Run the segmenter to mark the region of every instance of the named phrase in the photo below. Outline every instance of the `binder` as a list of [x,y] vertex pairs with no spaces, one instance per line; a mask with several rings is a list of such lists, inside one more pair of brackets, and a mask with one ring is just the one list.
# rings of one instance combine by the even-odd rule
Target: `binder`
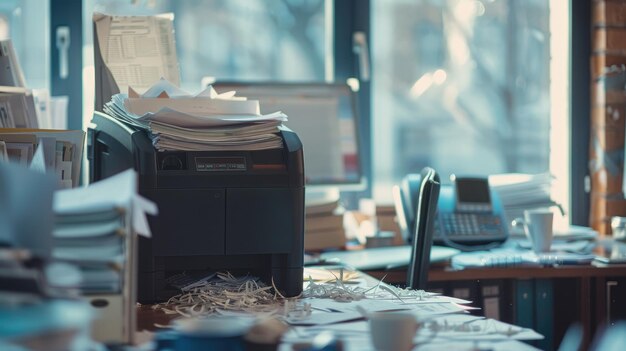
[[514,324],[523,327],[530,328],[534,328],[535,308],[534,293],[534,285],[533,280],[528,279],[526,280],[517,280],[515,283],[515,311]]
[[545,350],[554,349],[554,301],[553,303],[554,297],[552,283],[551,279],[535,279],[535,330],[546,337],[542,340],[537,341],[538,348]]
[[501,295],[503,292],[503,287],[500,282],[492,281],[482,281],[480,289],[482,300],[482,306],[483,312],[485,317],[497,320],[502,320],[502,308],[501,304],[502,302]]

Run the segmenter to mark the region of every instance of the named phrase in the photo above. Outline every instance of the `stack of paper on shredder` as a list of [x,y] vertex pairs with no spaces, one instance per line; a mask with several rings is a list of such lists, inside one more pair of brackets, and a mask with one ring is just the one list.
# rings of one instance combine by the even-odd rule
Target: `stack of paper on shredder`
[[88,187],[57,191],[54,197],[55,224],[53,232],[53,258],[75,264],[81,269],[82,275],[81,291],[99,310],[100,318],[95,321],[93,331],[95,340],[108,342],[131,342],[134,327],[136,292],[135,280],[136,270],[136,233],[146,235],[150,233],[145,214],[156,214],[156,206],[136,194],[137,179],[134,171],[130,170],[93,184]]
[[194,96],[174,86],[167,81],[162,79],[141,95],[129,87],[129,94],[114,94],[110,102],[104,105],[103,110],[111,116],[127,124],[150,131],[154,146],[160,150],[208,151],[213,150],[256,150],[282,148],[282,140],[278,133],[283,121],[287,121],[287,116],[281,112],[261,116],[258,101],[235,96],[234,92],[218,94],[210,86],[200,93]]
[[337,198],[323,199],[308,202],[306,206],[304,245],[306,251],[314,251],[333,248],[340,248],[346,245],[346,237],[344,227],[344,210],[340,203],[338,196]]
[[507,174],[493,175],[489,177],[489,182],[492,189],[497,193],[504,208],[506,217],[509,223],[518,218],[523,218],[523,214],[524,210],[536,208],[545,208],[559,205],[551,199],[551,190],[553,177],[548,173],[534,175],[526,174]]

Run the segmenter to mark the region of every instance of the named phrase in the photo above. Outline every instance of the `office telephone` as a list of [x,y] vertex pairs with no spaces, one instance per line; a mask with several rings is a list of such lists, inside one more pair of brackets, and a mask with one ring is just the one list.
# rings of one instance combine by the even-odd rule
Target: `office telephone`
[[[433,237],[434,244],[450,246],[462,249],[464,246],[483,245],[504,242],[508,237],[508,226],[504,216],[503,207],[496,194],[490,190],[487,178],[453,177],[452,185],[445,185],[441,187],[437,208]],[[415,223],[417,196],[419,190],[420,174],[409,174],[403,180],[401,185],[394,187],[393,193],[395,208],[402,234],[406,241],[410,241]]]

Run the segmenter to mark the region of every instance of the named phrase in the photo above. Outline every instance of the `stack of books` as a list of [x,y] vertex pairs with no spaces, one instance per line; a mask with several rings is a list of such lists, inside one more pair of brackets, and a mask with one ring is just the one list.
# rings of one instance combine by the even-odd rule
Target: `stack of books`
[[346,243],[346,236],[344,228],[344,208],[341,206],[339,198],[335,198],[309,202],[306,206],[304,245],[306,251],[317,251],[344,247]]
[[52,255],[54,259],[74,264],[80,268],[82,275],[82,281],[79,287],[82,292],[98,310],[99,318],[94,322],[93,335],[96,340],[106,342],[131,342],[134,333],[136,290],[136,233],[150,234],[144,213],[156,214],[154,205],[136,194],[136,174],[130,170],[83,188],[70,189],[56,192],[54,198],[55,225],[53,231],[53,244]]
[[103,110],[111,116],[127,124],[150,131],[153,144],[158,150],[206,151],[215,150],[229,151],[274,149],[282,147],[282,140],[278,133],[287,116],[281,112],[261,115],[258,101],[235,96],[235,91],[219,94],[211,87],[194,96],[181,90],[165,80],[161,80],[140,96],[131,87],[128,94],[114,94],[110,102],[104,105]]

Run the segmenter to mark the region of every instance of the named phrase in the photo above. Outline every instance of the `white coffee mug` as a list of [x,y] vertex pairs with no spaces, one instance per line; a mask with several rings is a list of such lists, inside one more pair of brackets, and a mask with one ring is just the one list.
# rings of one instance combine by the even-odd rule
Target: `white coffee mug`
[[548,209],[535,209],[524,211],[524,219],[519,218],[514,221],[513,225],[523,225],[525,233],[531,243],[534,253],[543,253],[550,252],[553,236],[553,221],[554,215],[552,211]]
[[419,328],[419,324],[414,314],[403,312],[378,312],[368,314],[371,338],[376,350],[383,351],[408,351],[414,348],[413,340],[416,333]]

